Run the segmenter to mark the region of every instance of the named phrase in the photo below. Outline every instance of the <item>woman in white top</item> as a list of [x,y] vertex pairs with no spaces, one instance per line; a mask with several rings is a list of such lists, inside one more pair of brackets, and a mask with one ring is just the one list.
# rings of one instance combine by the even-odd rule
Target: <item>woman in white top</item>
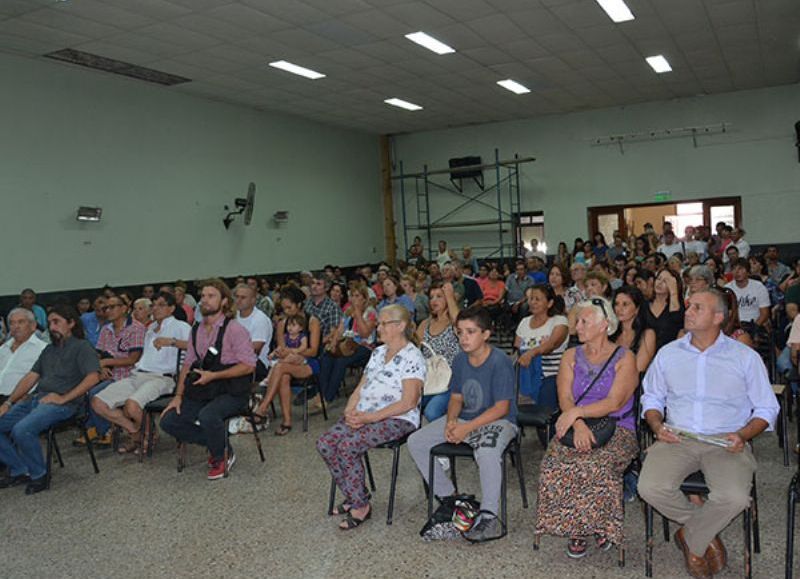
[[338,528],[349,531],[360,525],[371,516],[370,495],[365,483],[363,456],[370,448],[406,436],[418,428],[420,417],[418,406],[426,373],[425,361],[419,349],[412,343],[413,329],[410,312],[401,305],[387,305],[379,311],[377,327],[382,344],[374,350],[359,384],[349,399],[342,418],[317,440],[317,449],[326,463],[335,482],[345,497],[344,502],[333,510],[334,515],[347,515]]
[[563,314],[564,308],[562,299],[554,293],[550,286],[539,285],[526,289],[526,295],[531,315],[522,319],[516,331],[514,346],[520,350],[519,364],[525,368],[529,367],[535,357],[541,356],[542,370],[542,384],[536,403],[548,406],[554,409],[558,408],[556,380],[562,355],[567,347],[569,339],[567,318]]

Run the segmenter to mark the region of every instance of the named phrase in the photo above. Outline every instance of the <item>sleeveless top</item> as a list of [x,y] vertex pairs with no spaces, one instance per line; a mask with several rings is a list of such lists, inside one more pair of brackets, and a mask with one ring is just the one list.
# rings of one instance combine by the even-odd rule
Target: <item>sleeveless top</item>
[[[448,325],[445,330],[435,336],[430,333],[430,321],[425,328],[423,340],[435,353],[443,356],[451,368],[455,357],[461,350],[458,339],[451,325]],[[426,358],[431,357],[429,350],[423,347],[421,350]]]
[[[576,401],[589,386],[605,363],[593,364],[586,358],[583,345],[576,349],[573,385],[573,396]],[[628,350],[621,346],[609,363],[602,375],[596,382],[588,394],[580,401],[579,406],[585,406],[597,402],[607,397],[615,377],[615,366]],[[624,418],[618,419],[618,426],[635,431],[635,418],[632,413],[633,397],[631,397],[620,411],[610,414],[610,416],[618,418],[627,414]]]

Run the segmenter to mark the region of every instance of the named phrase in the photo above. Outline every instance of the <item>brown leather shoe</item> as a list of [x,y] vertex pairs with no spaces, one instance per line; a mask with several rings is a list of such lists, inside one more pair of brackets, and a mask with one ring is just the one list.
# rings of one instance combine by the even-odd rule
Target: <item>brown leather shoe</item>
[[690,575],[696,579],[712,579],[712,575],[708,563],[704,557],[697,556],[690,551],[684,537],[684,529],[682,528],[675,533],[674,537],[676,546],[683,552],[685,560],[686,568]]
[[709,545],[705,553],[704,557],[708,564],[709,570],[712,574],[717,574],[727,565],[727,554],[726,549],[721,540],[717,535]]

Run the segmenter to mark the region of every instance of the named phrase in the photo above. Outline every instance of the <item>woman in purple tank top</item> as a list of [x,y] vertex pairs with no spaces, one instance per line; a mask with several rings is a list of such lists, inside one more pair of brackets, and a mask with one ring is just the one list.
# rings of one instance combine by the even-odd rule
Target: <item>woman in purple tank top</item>
[[[568,537],[567,554],[573,558],[584,557],[589,539],[593,538],[598,549],[604,550],[623,543],[623,474],[628,465],[637,456],[638,448],[632,409],[634,392],[639,382],[635,359],[631,352],[612,343],[608,337],[616,331],[618,323],[610,302],[604,298],[596,297],[577,304],[577,329],[582,345],[567,351],[562,358],[557,381],[559,403],[562,413],[556,424],[556,440],[561,439],[570,428],[574,428],[574,448],[555,442],[549,446],[541,465],[535,530],[536,542],[542,534]],[[584,418],[617,417],[617,426],[613,436],[604,446],[592,449],[595,439]]]

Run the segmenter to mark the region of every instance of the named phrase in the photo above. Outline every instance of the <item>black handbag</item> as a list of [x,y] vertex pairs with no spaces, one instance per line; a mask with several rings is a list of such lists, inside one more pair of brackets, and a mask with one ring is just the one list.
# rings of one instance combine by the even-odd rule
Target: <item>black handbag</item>
[[[604,446],[613,437],[616,427],[618,419],[615,417],[606,416],[595,418],[581,418],[594,436],[595,440],[591,448],[598,448]],[[575,402],[576,407],[594,386],[597,381],[603,374],[611,361],[616,355],[620,348],[618,346],[589,385]],[[560,443],[570,448],[574,448],[574,427],[572,427],[560,438]],[[626,413],[622,418],[628,417]]]

